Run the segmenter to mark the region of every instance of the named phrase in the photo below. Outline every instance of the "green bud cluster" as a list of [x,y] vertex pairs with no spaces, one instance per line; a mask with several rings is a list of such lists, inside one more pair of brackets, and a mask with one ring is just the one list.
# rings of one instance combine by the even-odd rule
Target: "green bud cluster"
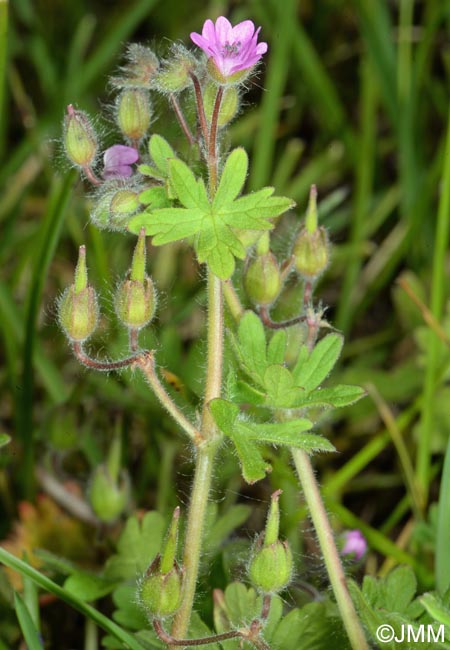
[[327,231],[322,227],[318,227],[317,204],[317,192],[315,186],[313,185],[310,192],[309,204],[304,226],[300,230],[295,240],[292,253],[296,270],[304,277],[309,280],[317,278],[327,267],[329,262],[329,245]]
[[117,123],[122,133],[129,139],[135,142],[138,141],[145,136],[150,125],[152,114],[149,92],[145,89],[139,88],[125,88],[119,95],[117,101],[116,115]]
[[178,506],[175,510],[162,553],[157,555],[139,584],[138,593],[139,600],[145,610],[151,617],[164,618],[173,614],[177,611],[181,604],[183,589],[184,572],[175,559],[177,546],[179,514]]
[[58,311],[59,321],[69,339],[75,342],[81,342],[87,339],[95,330],[97,325],[99,312],[96,294],[93,288],[88,285],[88,280],[86,264],[86,251],[85,246],[81,246],[79,250],[79,256],[75,274],[75,282],[63,293],[58,305]]
[[258,537],[254,545],[249,566],[249,575],[252,582],[259,591],[266,593],[277,593],[286,587],[292,578],[293,566],[293,560],[291,551],[287,541],[282,542],[278,539],[279,531],[279,497],[282,490],[278,490],[272,496],[265,532]]
[[68,105],[64,123],[64,144],[66,155],[73,164],[79,167],[84,168],[92,165],[96,156],[98,148],[98,141],[95,131],[89,118],[85,112],[74,109],[72,105]]
[[143,229],[140,234],[138,240],[134,253],[129,277],[120,284],[115,295],[115,306],[117,315],[121,321],[126,327],[134,329],[140,329],[149,323],[152,319],[154,315],[157,301],[155,288],[151,278],[146,275],[145,270],[146,253],[145,240],[145,230]]

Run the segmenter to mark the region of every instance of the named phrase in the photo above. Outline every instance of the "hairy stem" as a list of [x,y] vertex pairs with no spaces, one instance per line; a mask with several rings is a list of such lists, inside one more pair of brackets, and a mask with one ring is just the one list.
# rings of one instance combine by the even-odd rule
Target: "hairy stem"
[[[183,559],[183,566],[185,574],[183,601],[174,619],[171,633],[174,638],[185,637],[188,630],[197,584],[207,506],[212,482],[212,469],[215,457],[220,441],[220,436],[209,409],[209,402],[221,395],[223,364],[223,337],[224,333],[223,316],[223,295],[222,282],[208,268],[208,311],[207,334],[207,369],[201,427],[201,434],[205,442],[198,447],[194,480],[189,508]],[[210,133],[204,132],[207,127],[200,85],[194,74],[192,77],[197,101],[198,113],[207,152],[206,160],[208,167],[211,199],[214,195],[217,187],[217,167],[216,142],[218,114],[220,109],[221,93],[216,97]],[[208,154],[214,150],[214,157]]]
[[204,439],[202,435],[190,421],[186,417],[173,401],[164,388],[159,379],[156,372],[154,357],[152,352],[145,352],[137,357],[135,363],[141,370],[144,374],[151,388],[162,405],[169,413],[182,429],[191,439],[195,445],[199,445]]
[[187,528],[185,538],[183,560],[183,568],[185,572],[185,577],[182,604],[175,616],[170,634],[175,638],[181,638],[187,635],[195,594],[199,569],[204,529],[204,525],[211,483],[214,460],[218,445],[217,441],[205,443],[197,450],[195,474],[188,514]]
[[174,94],[170,94],[170,101],[174,110],[176,116],[185,136],[189,142],[190,146],[194,145],[196,141],[192,134],[183,112],[177,98]]
[[307,453],[302,450],[292,448],[291,452],[304,494],[317,535],[322,554],[345,628],[353,650],[368,650],[367,642],[348,590],[345,577],[331,528],[310,459]]
[[224,633],[196,639],[176,639],[165,631],[161,622],[157,618],[153,622],[153,626],[158,637],[164,642],[173,646],[187,646],[189,647],[194,646],[207,645],[221,641],[241,637],[242,633],[238,630],[234,630]]
[[204,109],[202,92],[199,80],[194,74],[190,74],[193,82],[196,101],[198,118],[204,142],[206,148],[208,148],[208,143],[209,139],[208,134],[208,129],[205,111]]

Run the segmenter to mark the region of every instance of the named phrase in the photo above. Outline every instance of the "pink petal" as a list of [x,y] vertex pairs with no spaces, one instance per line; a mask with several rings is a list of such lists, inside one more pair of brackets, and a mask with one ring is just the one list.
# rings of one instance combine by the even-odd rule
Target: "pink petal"
[[109,167],[132,164],[136,162],[139,158],[139,154],[135,148],[118,144],[119,145],[114,145],[106,150],[104,154],[104,161],[105,167]]
[[252,39],[255,29],[254,23],[250,19],[242,22],[235,26],[232,30],[232,42],[235,43],[240,42],[244,44]]
[[216,20],[215,27],[215,31],[216,35],[217,43],[223,46],[231,39],[232,28],[231,24],[226,17],[221,16]]
[[203,26],[202,33],[202,37],[208,41],[212,44],[215,43],[216,39],[215,27],[213,21],[209,19],[207,20],[206,20]]
[[213,55],[215,51],[214,48],[214,43],[206,39],[198,33],[191,33],[190,36],[191,40],[199,47],[204,50],[208,54]]

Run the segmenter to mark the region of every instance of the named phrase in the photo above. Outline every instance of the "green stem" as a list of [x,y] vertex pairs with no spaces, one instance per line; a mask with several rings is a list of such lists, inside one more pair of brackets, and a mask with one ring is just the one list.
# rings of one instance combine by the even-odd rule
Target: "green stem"
[[206,443],[198,449],[196,460],[196,467],[188,515],[188,519],[184,545],[183,568],[185,572],[183,599],[181,606],[176,615],[172,626],[171,635],[178,639],[186,637],[188,630],[195,594],[200,562],[201,550],[207,506],[211,483],[214,460],[218,445],[217,441]]
[[[189,509],[183,559],[183,568],[185,573],[183,601],[174,619],[171,633],[172,637],[180,639],[186,636],[189,626],[198,577],[206,513],[212,479],[212,469],[215,457],[220,441],[220,436],[209,409],[209,402],[221,395],[223,363],[223,339],[224,335],[223,312],[223,293],[222,282],[208,268],[208,312],[207,335],[207,368],[201,427],[201,434],[205,442],[198,446],[194,479]],[[222,94],[219,89],[215,102],[209,135],[204,133],[205,144],[208,143],[207,163],[208,167],[211,200],[215,193],[217,184],[217,163],[216,142],[218,118]],[[193,76],[194,85],[197,99],[200,122],[204,122],[204,110],[198,80]]]
[[332,531],[320,493],[309,455],[302,450],[292,448],[291,451],[304,494],[316,532],[330,580],[343,621],[344,626],[347,632],[353,650],[368,650],[367,642],[352,601],[349,594],[344,574]]

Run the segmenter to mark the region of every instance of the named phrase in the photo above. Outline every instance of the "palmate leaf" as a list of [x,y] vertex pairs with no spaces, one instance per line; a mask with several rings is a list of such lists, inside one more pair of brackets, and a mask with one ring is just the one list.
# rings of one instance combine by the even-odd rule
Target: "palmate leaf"
[[292,372],[296,385],[301,386],[308,392],[318,387],[324,381],[331,371],[339,358],[343,344],[343,336],[333,333],[326,336],[317,343],[309,355],[306,346],[303,347],[296,364]]
[[304,433],[312,428],[313,424],[310,420],[302,418],[276,423],[257,423],[239,418],[240,410],[237,405],[222,399],[214,399],[210,405],[210,410],[218,427],[233,441],[240,461],[244,478],[249,483],[253,483],[263,478],[270,469],[270,465],[265,461],[258,446],[262,444],[281,445],[299,448],[309,453],[320,451],[335,451],[334,446],[327,440],[317,435]]
[[270,220],[291,208],[294,204],[292,200],[282,197],[273,197],[274,188],[267,188],[245,196],[237,198],[243,187],[248,169],[248,157],[241,147],[231,152],[226,161],[214,199],[210,201],[202,179],[197,179],[187,165],[170,153],[160,136],[152,136],[150,143],[150,153],[155,164],[162,173],[167,171],[170,190],[182,207],[149,209],[134,219],[129,227],[134,233],[144,226],[148,235],[154,235],[153,243],[157,246],[194,236],[194,244],[199,262],[208,264],[212,272],[222,279],[228,279],[233,274],[235,266],[235,258],[244,259],[246,254],[245,248],[239,237],[239,232],[248,230],[263,231],[272,229],[273,225]]

